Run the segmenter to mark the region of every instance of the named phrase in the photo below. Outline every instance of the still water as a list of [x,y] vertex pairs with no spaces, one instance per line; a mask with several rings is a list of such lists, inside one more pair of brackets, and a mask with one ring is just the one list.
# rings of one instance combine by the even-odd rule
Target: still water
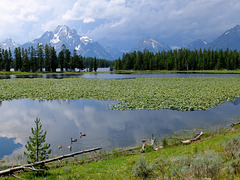
[[109,72],[109,68],[99,68],[97,72],[98,73],[94,73],[68,74],[48,74],[28,75],[0,75],[0,79],[4,79],[23,78],[52,78],[56,79],[69,78],[78,78],[97,79],[126,79],[145,78],[154,78],[173,77],[240,77],[240,74],[208,74],[188,73],[166,73],[146,74],[116,74]]
[[[160,139],[167,135],[171,135],[174,131],[189,130],[196,128],[210,128],[216,126],[226,126],[236,121],[240,116],[240,99],[234,102],[226,102],[218,107],[203,111],[197,111],[185,112],[169,110],[153,110],[117,111],[109,110],[108,107],[111,104],[116,103],[116,101],[109,101],[89,100],[83,99],[81,100],[57,100],[49,101],[23,100],[3,101],[0,105],[0,159],[19,154],[22,154],[25,150],[25,145],[31,133],[31,129],[34,125],[34,121],[37,117],[41,119],[43,129],[47,131],[47,142],[50,143],[54,155],[70,153],[66,146],[71,145],[71,138],[77,138],[77,142],[72,144],[72,148],[73,152],[100,146],[105,151],[115,148],[132,146],[140,144],[142,137],[150,138],[152,134]],[[85,137],[80,138],[80,132],[87,133]],[[60,144],[64,147],[61,149],[57,149]]]

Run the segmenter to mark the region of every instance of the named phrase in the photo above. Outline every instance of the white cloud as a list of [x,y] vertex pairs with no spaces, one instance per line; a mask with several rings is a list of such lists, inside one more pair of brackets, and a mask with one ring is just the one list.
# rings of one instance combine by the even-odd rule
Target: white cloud
[[104,0],[93,1],[85,0],[78,0],[74,5],[72,9],[67,11],[63,16],[63,19],[68,20],[81,20],[85,23],[95,22],[95,19],[112,19],[123,16],[121,14],[126,10],[125,5],[125,1],[123,0],[112,0],[108,1]]
[[76,28],[80,34],[85,34],[98,41],[102,39],[117,45],[119,41],[125,42],[126,46],[134,42],[136,43],[138,39],[144,36],[150,36],[159,40],[163,40],[167,43],[172,44],[178,44],[185,43],[195,39],[202,38],[210,41],[215,38],[226,30],[240,23],[239,18],[240,1],[236,0],[231,0],[227,1],[223,0],[155,0],[67,0],[31,0],[27,2],[24,0],[2,0],[0,8],[0,40],[10,37],[17,41],[26,42],[42,35],[45,31],[54,30],[58,24],[65,24],[70,26],[70,28]]

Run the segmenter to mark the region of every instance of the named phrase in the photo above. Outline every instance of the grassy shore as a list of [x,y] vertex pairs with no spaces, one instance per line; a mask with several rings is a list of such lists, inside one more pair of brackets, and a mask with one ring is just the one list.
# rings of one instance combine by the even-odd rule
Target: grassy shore
[[156,74],[161,73],[196,73],[205,74],[203,73],[208,74],[238,74],[240,73],[240,69],[236,70],[190,70],[186,71],[172,70],[115,70],[114,73],[119,74],[153,74],[158,73]]
[[17,174],[22,178],[27,179],[201,179],[205,178],[218,179],[236,179],[240,178],[239,171],[240,173],[240,159],[238,155],[240,151],[239,128],[213,132],[205,132],[205,134],[200,141],[193,142],[192,144],[183,146],[178,139],[177,143],[170,143],[163,148],[153,152],[152,146],[147,146],[147,150],[144,154],[137,150],[133,153],[114,150],[112,153],[103,153],[93,154],[89,157],[75,158],[61,162],[49,164],[49,170],[43,175],[37,178],[36,173],[29,172]]
[[205,77],[203,78],[143,78],[119,80],[109,79],[92,79],[78,78],[56,79],[4,79],[0,80],[0,101],[18,99],[54,100],[55,99],[87,99],[110,100],[116,100],[120,103],[114,105],[110,108],[114,110],[126,110],[145,109],[150,110],[167,109],[180,110],[184,111],[189,110],[206,110],[207,108],[214,107],[228,100],[234,100],[234,98],[240,96],[240,77]]
[[[164,73],[200,73],[205,74],[203,73],[210,74],[240,74],[240,69],[236,69],[238,70],[190,70],[186,71],[170,70],[114,70],[114,73],[119,74],[147,74]],[[27,75],[46,74],[68,74],[87,73],[92,73],[90,72],[82,72],[84,71],[78,72],[30,72],[12,71],[0,71],[0,75]],[[91,72],[94,73],[96,72]],[[98,73],[97,71],[96,73]]]

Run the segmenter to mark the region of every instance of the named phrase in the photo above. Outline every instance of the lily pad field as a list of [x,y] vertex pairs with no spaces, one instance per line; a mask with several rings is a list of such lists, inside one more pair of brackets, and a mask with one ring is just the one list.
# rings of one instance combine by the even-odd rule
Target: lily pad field
[[40,78],[34,79],[6,79],[0,80],[0,101],[19,99],[49,100],[58,99],[87,99],[110,100],[117,100],[118,102],[110,107],[110,109],[117,110],[125,110],[146,109],[148,110],[169,109],[185,111],[194,110],[205,110],[211,107],[215,107],[220,104],[228,100],[234,100],[234,98],[240,96],[240,77],[211,77],[197,78],[143,78],[119,80],[113,79],[91,79],[79,78],[57,79],[44,79]]

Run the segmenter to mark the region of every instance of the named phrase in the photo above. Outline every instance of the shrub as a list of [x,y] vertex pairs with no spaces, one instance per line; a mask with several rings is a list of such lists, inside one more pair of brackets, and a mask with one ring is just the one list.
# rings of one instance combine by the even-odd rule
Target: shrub
[[163,147],[166,147],[168,144],[168,142],[166,138],[164,138],[162,143]]
[[178,178],[179,179],[185,179],[188,175],[189,177],[190,171],[190,166],[191,158],[190,158],[186,156],[176,156],[178,157],[174,157],[173,161],[172,159],[172,164],[174,164],[174,166],[172,166],[171,170],[172,176],[174,176]]
[[197,177],[198,178],[210,178],[215,179],[218,175],[220,170],[221,164],[222,161],[220,156],[216,153],[212,151],[210,151],[205,154],[200,153],[194,158],[190,166],[190,168],[192,171],[193,175]]
[[240,173],[240,158],[238,158],[227,162],[224,166],[224,169],[228,174],[229,175],[233,176]]
[[224,150],[225,155],[229,158],[230,156],[233,159],[238,158],[240,154],[240,135],[236,135],[231,138],[227,137],[222,145]]
[[148,162],[144,157],[141,157],[137,159],[133,167],[134,175],[139,177],[146,178],[152,176],[153,174],[154,167],[153,164]]
[[161,157],[161,158],[156,159],[154,162],[155,169],[160,171],[162,178],[163,179],[167,178],[167,175],[171,166],[171,161],[165,157]]

